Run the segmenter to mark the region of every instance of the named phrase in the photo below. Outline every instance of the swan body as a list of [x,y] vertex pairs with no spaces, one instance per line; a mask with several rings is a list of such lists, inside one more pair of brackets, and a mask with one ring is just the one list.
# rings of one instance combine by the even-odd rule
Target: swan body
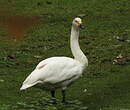
[[74,80],[78,78],[81,74],[83,69],[83,67],[80,63],[80,62],[68,57],[52,57],[50,58],[49,58],[45,60],[44,60],[38,64],[36,68],[27,78],[23,83],[23,85],[21,89],[22,91],[22,89],[26,89],[35,85],[39,83],[43,84],[43,86],[45,86],[49,84],[50,84],[53,86],[49,88],[46,87],[46,89],[55,89],[59,87],[63,87],[64,88],[68,85]]
[[27,77],[23,83],[22,88],[21,86],[20,90],[24,90],[31,87],[35,85],[42,85],[44,89],[52,91],[51,92],[53,97],[54,97],[54,92],[57,88],[61,88],[63,93],[63,101],[65,101],[65,99],[64,92],[67,87],[73,82],[81,76],[83,71],[88,64],[88,61],[86,57],[82,51],[81,50],[79,46],[78,37],[79,39],[79,29],[82,24],[82,22],[80,18],[75,18],[72,23],[72,25],[70,41],[71,50],[74,57],[75,58],[63,57],[54,57],[48,58],[44,60],[39,63],[31,74]]

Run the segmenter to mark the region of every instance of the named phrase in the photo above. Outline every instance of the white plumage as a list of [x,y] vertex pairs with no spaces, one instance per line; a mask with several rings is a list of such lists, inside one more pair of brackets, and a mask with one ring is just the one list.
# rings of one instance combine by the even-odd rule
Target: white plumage
[[[43,88],[51,91],[55,91],[55,89],[60,88],[64,91],[70,84],[81,76],[83,71],[85,67],[86,66],[88,65],[88,61],[86,57],[81,50],[79,46],[78,40],[79,36],[79,28],[82,27],[82,22],[80,18],[75,18],[72,23],[71,36],[70,42],[71,46],[71,50],[74,57],[74,60],[73,58],[65,57],[52,57],[44,60],[39,63],[34,70],[26,79],[23,83],[22,88],[21,86],[20,90],[24,90],[35,85],[37,85],[39,84],[43,86]],[[64,97],[63,95],[63,101],[65,101]],[[54,94],[51,95],[54,97]]]

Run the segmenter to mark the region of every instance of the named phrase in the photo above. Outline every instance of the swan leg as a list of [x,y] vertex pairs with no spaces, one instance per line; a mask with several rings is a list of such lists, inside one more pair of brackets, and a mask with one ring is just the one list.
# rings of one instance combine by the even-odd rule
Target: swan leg
[[53,89],[51,92],[52,99],[52,103],[55,104],[56,104],[55,91]]
[[53,89],[51,92],[51,95],[54,99],[55,97],[55,91]]
[[67,103],[66,100],[66,96],[65,98],[66,94],[66,92],[63,88],[62,91],[62,103]]

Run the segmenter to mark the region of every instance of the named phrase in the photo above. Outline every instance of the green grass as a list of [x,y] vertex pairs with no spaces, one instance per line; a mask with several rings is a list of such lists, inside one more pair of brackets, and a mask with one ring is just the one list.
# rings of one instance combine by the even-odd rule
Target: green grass
[[[9,2],[6,0],[1,0],[0,3],[1,8],[0,10],[1,14],[0,17],[7,16],[36,16],[40,17],[39,22],[27,30],[26,31],[23,38],[18,41],[8,39],[8,34],[5,28],[0,27],[0,47],[0,110],[9,110],[10,106],[18,106],[17,110],[24,109],[22,104],[28,105],[37,106],[43,97],[50,97],[48,93],[39,89],[34,88],[30,88],[27,92],[20,92],[19,89],[23,81],[30,73],[41,60],[49,57],[56,56],[65,56],[72,57],[69,45],[70,28],[72,20],[75,16],[82,13],[87,14],[87,16],[83,18],[83,22],[86,27],[86,30],[81,30],[80,35],[80,44],[82,49],[87,56],[89,60],[89,65],[86,69],[82,78],[81,78],[68,89],[67,94],[67,99],[71,101],[73,100],[77,100],[82,103],[82,106],[86,106],[88,110],[129,110],[130,108],[130,67],[130,63],[122,65],[113,64],[113,60],[120,54],[124,56],[130,56],[130,42],[120,41],[114,37],[117,36],[130,40],[130,1],[128,0],[86,0],[20,0],[9,0]],[[58,105],[55,107],[50,105],[46,110],[61,109],[59,108],[64,105]],[[61,94],[59,89],[56,94],[58,99],[61,99]],[[16,58],[12,59],[8,58],[9,55],[16,56]],[[42,56],[38,59],[33,56]],[[88,92],[83,92],[85,88]],[[69,109],[64,106],[63,109]]]

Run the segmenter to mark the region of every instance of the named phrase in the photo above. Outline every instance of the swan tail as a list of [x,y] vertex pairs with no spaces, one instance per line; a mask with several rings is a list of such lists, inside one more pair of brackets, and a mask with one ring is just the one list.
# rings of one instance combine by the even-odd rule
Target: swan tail
[[23,86],[19,89],[22,91],[22,90],[26,90],[28,88],[33,86],[30,85],[21,85]]
[[22,88],[21,86],[20,90],[24,90],[33,86],[39,83],[41,83],[43,82],[38,79],[40,78],[35,75],[37,75],[37,71],[34,70],[25,80],[23,83]]

